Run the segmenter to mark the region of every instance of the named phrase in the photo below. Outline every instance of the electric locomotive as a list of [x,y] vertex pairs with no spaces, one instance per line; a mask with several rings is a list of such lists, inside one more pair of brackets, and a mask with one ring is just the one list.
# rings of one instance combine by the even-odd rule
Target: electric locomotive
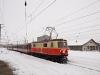
[[50,59],[58,61],[67,61],[68,52],[67,41],[62,39],[51,39],[53,40],[39,42],[32,42],[31,45],[31,53],[35,53],[43,55],[47,58]]
[[68,50],[67,44],[67,40],[61,39],[51,39],[53,40],[48,40],[36,42],[33,42],[25,44],[13,45],[9,45],[8,49],[17,51],[22,52],[27,54],[38,55],[36,56],[46,57],[44,58],[59,62],[67,62]]

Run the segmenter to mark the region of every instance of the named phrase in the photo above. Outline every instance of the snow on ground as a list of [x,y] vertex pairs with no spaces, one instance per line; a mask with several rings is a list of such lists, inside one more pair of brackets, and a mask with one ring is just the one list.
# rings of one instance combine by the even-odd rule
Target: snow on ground
[[[8,63],[11,67],[12,68],[14,73],[17,75],[100,75],[100,52],[89,52],[73,51],[69,51],[69,57],[68,55],[69,63],[67,64],[61,64],[49,61],[42,59],[32,56],[31,56],[21,53],[13,51],[10,51],[6,49],[2,48],[0,48],[0,60],[2,60],[6,62],[8,62]],[[93,68],[91,69],[87,69],[89,68]],[[86,66],[87,68],[85,68]],[[82,66],[84,67],[81,67]]]
[[100,52],[86,51],[71,51],[69,52],[70,56],[69,54],[69,60],[73,63],[77,65],[79,65],[89,68],[96,69],[94,70],[99,70],[100,72]]

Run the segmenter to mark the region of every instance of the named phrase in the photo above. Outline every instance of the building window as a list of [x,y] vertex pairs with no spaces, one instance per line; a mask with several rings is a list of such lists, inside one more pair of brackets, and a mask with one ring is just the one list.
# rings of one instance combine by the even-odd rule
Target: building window
[[95,46],[93,46],[93,50],[95,50]]
[[92,46],[90,46],[90,50],[92,50]]
[[89,46],[87,46],[87,49],[89,49]]
[[84,49],[85,51],[85,48]]
[[47,47],[47,43],[44,43],[43,46],[46,47]]
[[98,46],[96,46],[96,50],[98,50]]

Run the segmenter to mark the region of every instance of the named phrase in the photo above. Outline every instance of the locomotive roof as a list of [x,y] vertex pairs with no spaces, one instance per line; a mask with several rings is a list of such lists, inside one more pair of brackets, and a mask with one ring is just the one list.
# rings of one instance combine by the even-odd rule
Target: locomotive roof
[[67,41],[63,39],[53,39],[51,40],[46,40],[42,41],[32,42],[33,43],[39,43],[52,41]]
[[67,41],[63,39],[51,39],[53,40],[49,40],[52,41]]

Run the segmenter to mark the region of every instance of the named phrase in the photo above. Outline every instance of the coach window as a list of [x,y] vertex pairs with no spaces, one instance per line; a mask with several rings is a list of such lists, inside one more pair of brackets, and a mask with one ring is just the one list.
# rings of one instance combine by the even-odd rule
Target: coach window
[[46,47],[47,47],[47,43],[44,43],[43,46]]

